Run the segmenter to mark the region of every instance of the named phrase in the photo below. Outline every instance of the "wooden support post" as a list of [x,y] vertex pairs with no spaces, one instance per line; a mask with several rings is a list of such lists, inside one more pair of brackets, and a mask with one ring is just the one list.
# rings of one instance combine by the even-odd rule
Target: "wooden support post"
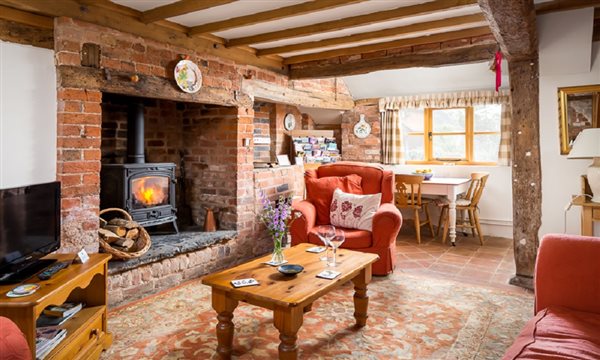
[[533,1],[511,0],[477,0],[502,51],[508,60],[512,103],[512,116],[511,129],[512,143],[513,233],[516,274],[510,281],[511,284],[532,288],[535,263],[539,242],[538,233],[541,223],[541,181],[539,119],[539,68],[535,9]]
[[535,263],[537,251],[539,244],[538,232],[541,225],[541,173],[539,139],[539,96],[538,61],[537,57],[534,59],[509,62],[512,99],[512,140],[513,148],[512,152],[513,174],[513,227],[514,249],[516,268],[516,276],[510,280],[511,284],[532,288]]

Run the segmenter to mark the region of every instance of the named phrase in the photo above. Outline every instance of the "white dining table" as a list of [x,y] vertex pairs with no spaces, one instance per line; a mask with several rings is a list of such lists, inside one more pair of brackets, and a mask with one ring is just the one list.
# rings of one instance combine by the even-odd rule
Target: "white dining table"
[[449,205],[449,236],[452,246],[455,246],[456,236],[456,201],[458,195],[467,191],[471,178],[450,178],[434,177],[429,180],[422,181],[421,190],[422,195],[439,195],[444,196],[448,199]]

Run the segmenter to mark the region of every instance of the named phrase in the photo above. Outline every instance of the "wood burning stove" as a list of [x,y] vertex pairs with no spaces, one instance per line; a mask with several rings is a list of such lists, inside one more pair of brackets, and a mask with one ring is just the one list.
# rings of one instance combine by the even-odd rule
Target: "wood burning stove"
[[176,180],[174,163],[145,163],[144,148],[144,108],[142,103],[134,103],[129,105],[128,122],[127,158],[130,163],[122,164],[103,164],[101,171],[101,208],[117,207],[125,210],[132,215],[133,219],[143,226],[153,226],[171,222],[177,232],[175,186]]

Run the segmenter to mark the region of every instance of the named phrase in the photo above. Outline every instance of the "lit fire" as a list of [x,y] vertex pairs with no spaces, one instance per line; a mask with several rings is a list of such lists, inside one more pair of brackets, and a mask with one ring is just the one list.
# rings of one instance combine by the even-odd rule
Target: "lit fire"
[[168,192],[168,178],[164,177],[142,177],[133,181],[133,193],[137,201],[147,206],[152,206],[166,203]]

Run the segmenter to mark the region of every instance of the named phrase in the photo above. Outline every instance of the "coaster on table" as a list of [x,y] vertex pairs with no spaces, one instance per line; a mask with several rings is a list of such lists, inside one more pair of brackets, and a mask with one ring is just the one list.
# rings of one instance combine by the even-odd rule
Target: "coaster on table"
[[312,253],[320,253],[326,251],[326,248],[321,246],[317,246],[309,248],[305,251]]
[[233,287],[237,288],[249,286],[259,285],[259,282],[253,278],[246,278],[248,279],[244,279],[232,280],[231,283]]
[[320,273],[316,275],[317,277],[331,280],[337,277],[341,274],[341,272],[330,270],[325,270]]
[[278,266],[284,264],[288,262],[289,261],[285,260],[279,263],[278,263],[271,261],[265,262],[263,263],[271,266]]
[[40,288],[39,284],[25,284],[16,287],[7,293],[7,297],[21,297],[30,295],[34,293]]

